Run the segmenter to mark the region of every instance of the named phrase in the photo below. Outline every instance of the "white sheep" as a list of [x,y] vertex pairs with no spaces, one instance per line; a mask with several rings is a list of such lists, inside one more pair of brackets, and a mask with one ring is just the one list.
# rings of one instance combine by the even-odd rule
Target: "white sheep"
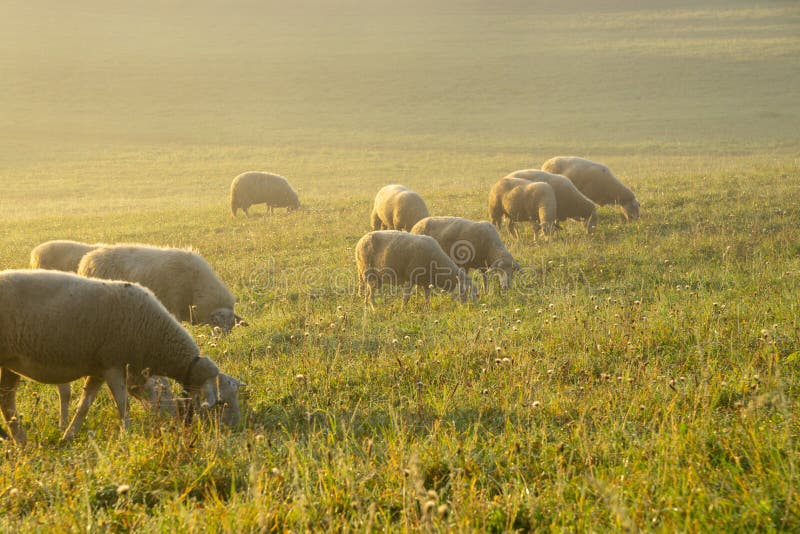
[[484,289],[488,293],[488,273],[492,271],[500,273],[500,284],[502,289],[508,289],[514,274],[520,267],[502,241],[496,228],[486,221],[477,222],[458,217],[425,217],[415,224],[410,233],[430,236],[434,238],[454,262],[468,273],[472,269],[479,269],[483,275]]
[[514,222],[530,221],[533,226],[535,240],[537,231],[541,230],[546,237],[552,234],[555,224],[557,213],[557,204],[554,190],[548,183],[540,182],[532,182],[519,178],[505,177],[494,184],[489,194],[489,207],[490,217],[494,225],[500,229],[504,215],[509,219],[509,230],[514,237],[519,238]]
[[371,225],[373,230],[392,230],[392,229],[409,231],[422,218],[429,216],[427,206],[419,194],[401,185],[394,184],[385,186],[379,190],[375,198],[371,218]]
[[[77,272],[80,261],[85,254],[105,245],[101,244],[90,245],[85,243],[67,240],[56,240],[43,243],[34,248],[30,255],[30,268],[35,269],[58,270],[68,272]],[[135,397],[148,404],[152,407],[172,416],[176,415],[177,408],[167,378],[154,376],[152,377],[129,377],[128,384],[128,392]],[[67,427],[71,394],[70,383],[58,385],[60,404],[60,427],[63,431]]]
[[275,207],[286,207],[288,212],[299,208],[300,204],[297,193],[284,177],[274,174],[256,171],[249,171],[236,176],[231,183],[230,196],[231,213],[236,216],[238,209],[242,209],[247,216],[249,216],[248,210],[252,205],[265,203],[269,213],[273,213]]
[[586,196],[600,206],[611,204],[619,205],[622,209],[627,221],[638,219],[640,206],[633,192],[618,179],[606,165],[583,158],[571,156],[560,156],[549,159],[542,166],[542,170],[555,174],[566,176]]
[[234,314],[235,299],[207,262],[198,254],[190,250],[154,247],[143,245],[105,245],[87,253],[79,263],[78,274],[88,277],[136,282],[152,290],[169,311],[179,320],[197,324],[207,324],[220,327],[225,332],[230,331],[240,318]]
[[46,269],[63,271],[68,272],[77,272],[77,268],[80,261],[84,255],[102,245],[103,244],[94,244],[92,245],[80,242],[68,240],[54,240],[42,243],[34,248],[31,252],[30,257],[30,267],[33,269]]
[[358,271],[359,293],[364,295],[366,303],[375,308],[374,291],[385,284],[404,286],[403,303],[407,303],[414,285],[421,287],[424,291],[426,304],[430,306],[431,288],[435,287],[454,293],[463,302],[469,297],[475,299],[476,289],[464,271],[458,267],[442,249],[436,240],[429,236],[412,234],[395,230],[371,231],[360,239],[355,248],[355,257]]
[[194,406],[221,407],[220,419],[226,424],[235,425],[239,419],[238,389],[244,384],[222,373],[209,358],[203,357],[188,331],[179,324],[149,290],[135,283],[89,279],[69,273],[41,270],[11,270],[0,272],[0,309],[14,312],[0,315],[0,410],[14,440],[22,445],[27,441],[16,406],[16,389],[22,375],[42,383],[63,384],[86,376],[83,393],[77,410],[62,439],[69,440],[77,433],[103,383],[108,383],[124,429],[129,425],[126,384],[126,373],[142,374],[146,372],[177,379],[191,396]]

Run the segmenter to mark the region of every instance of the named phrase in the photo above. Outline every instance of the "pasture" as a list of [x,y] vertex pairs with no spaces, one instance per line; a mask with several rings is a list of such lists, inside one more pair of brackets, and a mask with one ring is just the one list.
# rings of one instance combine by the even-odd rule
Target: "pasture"
[[[795,2],[700,1],[426,2],[223,2],[87,2],[10,2],[0,26],[0,268],[26,268],[31,247],[50,239],[191,246],[208,260],[237,297],[237,311],[250,325],[218,338],[206,327],[189,327],[202,349],[226,372],[248,383],[241,428],[231,430],[195,421],[189,428],[132,405],[132,428],[122,434],[110,396],[102,393],[74,443],[59,444],[57,388],[24,380],[17,397],[30,443],[25,449],[0,441],[0,531],[536,531],[800,531],[799,459],[800,331],[800,6]],[[486,195],[494,182],[513,170],[536,167],[552,156],[574,154],[605,162],[641,201],[642,219],[627,225],[613,207],[599,208],[598,232],[590,237],[572,220],[549,242],[533,242],[530,227],[522,224],[519,240],[500,234],[523,269],[505,294],[496,286],[472,305],[435,294],[427,311],[420,293],[403,309],[399,292],[384,291],[373,314],[357,295],[353,246],[367,230],[374,192],[387,183],[402,183],[423,195],[432,214],[487,219]],[[285,175],[298,191],[304,209],[231,218],[227,194],[232,177],[251,169]]]

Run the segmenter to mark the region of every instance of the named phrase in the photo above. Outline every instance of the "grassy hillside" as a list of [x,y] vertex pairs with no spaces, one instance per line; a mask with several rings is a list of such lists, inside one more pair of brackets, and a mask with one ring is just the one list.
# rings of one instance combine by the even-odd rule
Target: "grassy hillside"
[[[793,2],[511,2],[294,2],[239,2],[10,2],[0,28],[0,268],[24,268],[32,246],[51,238],[190,246],[202,252],[233,291],[250,326],[216,339],[207,327],[190,327],[205,353],[248,384],[242,428],[221,430],[198,421],[187,429],[132,405],[131,431],[120,433],[110,395],[100,395],[75,443],[59,444],[56,388],[24,381],[17,396],[31,444],[25,449],[0,443],[0,531],[163,531],[380,530],[525,531],[537,529],[691,531],[800,530],[797,397],[800,392],[800,244],[797,238],[800,191],[800,8]],[[597,235],[589,237],[572,221],[550,242],[533,242],[529,227],[517,241],[501,233],[523,270],[506,294],[498,289],[464,307],[438,294],[427,311],[418,295],[407,308],[387,290],[372,314],[355,294],[354,243],[366,232],[373,193],[384,183],[401,182],[423,194],[432,213],[486,219],[486,196],[492,183],[512,170],[536,166],[556,154],[578,154],[605,162],[635,191],[642,205],[642,220],[626,225],[612,207],[601,208]],[[226,199],[231,178],[251,168],[282,173],[298,188],[304,210],[232,219]]]

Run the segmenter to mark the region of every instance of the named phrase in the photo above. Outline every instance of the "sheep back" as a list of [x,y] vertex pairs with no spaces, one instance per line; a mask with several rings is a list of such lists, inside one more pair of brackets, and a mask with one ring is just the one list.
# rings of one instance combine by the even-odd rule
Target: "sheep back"
[[371,218],[372,230],[392,229],[409,231],[419,220],[429,215],[427,207],[421,196],[415,192],[401,185],[394,184],[385,186],[379,190],[375,198]]
[[41,269],[56,270],[70,272],[76,272],[81,259],[87,253],[97,248],[99,244],[91,245],[81,242],[66,240],[54,240],[42,243],[34,248],[31,252],[30,257],[30,267],[33,269]]
[[100,247],[84,256],[79,265],[78,274],[89,277],[136,282],[150,289],[171,313],[180,320],[198,324],[210,324],[228,331],[235,325],[234,305],[236,300],[202,256],[190,250],[154,247],[142,245],[114,245]]
[[542,165],[542,170],[567,177],[586,196],[599,205],[617,204],[621,206],[627,219],[636,219],[639,215],[639,204],[633,192],[618,179],[606,165],[583,158],[571,156],[559,156],[550,159]]
[[284,177],[274,174],[256,171],[249,171],[236,176],[231,183],[230,199],[232,215],[236,215],[238,209],[242,209],[247,216],[250,206],[263,203],[267,205],[269,211],[276,207],[286,207],[289,211],[299,208],[300,204],[297,193]]

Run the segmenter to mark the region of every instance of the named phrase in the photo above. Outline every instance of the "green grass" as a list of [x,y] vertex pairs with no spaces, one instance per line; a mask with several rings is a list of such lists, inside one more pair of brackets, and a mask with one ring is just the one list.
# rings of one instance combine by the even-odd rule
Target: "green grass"
[[[43,240],[128,241],[195,247],[233,290],[250,326],[215,339],[207,327],[190,328],[206,354],[248,384],[242,428],[220,430],[197,421],[187,429],[133,405],[131,430],[121,435],[110,396],[100,395],[75,443],[59,444],[56,389],[24,380],[17,397],[31,444],[26,449],[0,444],[0,531],[207,531],[408,530],[504,532],[513,530],[792,531],[800,529],[797,398],[800,393],[800,244],[797,237],[800,191],[800,9],[794,2],[567,2],[423,3],[302,2],[289,9],[276,2],[176,3],[12,3],[0,24],[0,268],[25,268],[30,249]],[[406,309],[387,291],[372,314],[355,294],[354,244],[368,229],[370,203],[379,186],[396,181],[422,193],[433,213],[484,219],[490,184],[512,170],[537,166],[552,155],[573,153],[605,162],[635,191],[642,205],[642,220],[626,225],[612,208],[601,208],[597,234],[590,238],[570,221],[552,241],[532,243],[529,227],[518,241],[501,234],[524,269],[506,294],[498,290],[464,307],[437,294],[428,312],[418,294]],[[226,200],[233,176],[253,168],[284,174],[299,189],[303,211],[233,219]]]

